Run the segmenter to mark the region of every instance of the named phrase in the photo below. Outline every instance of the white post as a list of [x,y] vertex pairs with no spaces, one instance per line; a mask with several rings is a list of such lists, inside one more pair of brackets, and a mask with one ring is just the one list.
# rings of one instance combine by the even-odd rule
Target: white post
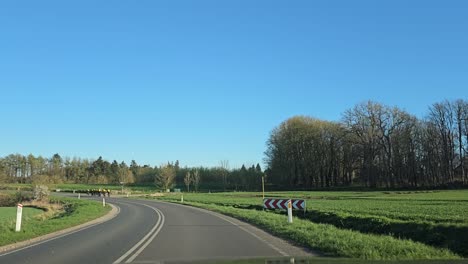
[[264,180],[264,176],[262,176],[262,198],[265,199],[265,195]]
[[80,193],[78,193],[78,199],[80,199]]
[[184,202],[183,193],[181,196],[181,203],[183,203]]
[[126,197],[127,195],[127,199],[129,197],[129,193],[127,191]]
[[15,231],[18,232],[19,232],[21,228],[22,216],[22,209],[23,205],[19,203],[17,206],[17,213],[16,226]]
[[102,202],[103,206],[104,208],[106,204],[104,196]]
[[293,222],[292,213],[292,207],[291,200],[289,200],[288,203],[288,210],[287,208],[288,214],[288,223],[292,223]]

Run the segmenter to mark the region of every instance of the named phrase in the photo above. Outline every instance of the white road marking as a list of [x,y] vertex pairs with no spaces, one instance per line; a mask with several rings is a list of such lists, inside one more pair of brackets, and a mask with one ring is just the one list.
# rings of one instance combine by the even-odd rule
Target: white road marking
[[207,211],[206,213],[210,214],[226,221],[238,227],[266,244],[279,253],[284,256],[288,256],[290,255],[281,250],[277,247],[270,243],[264,239],[255,234],[249,230],[226,218],[213,212]]
[[[126,263],[130,263],[131,262],[147,247],[158,234],[163,226],[165,221],[165,217],[164,215],[159,209],[155,208],[158,212],[159,211],[160,218],[162,218],[161,223],[158,228],[154,233],[151,238],[147,240],[145,244],[139,248],[137,252],[126,261]],[[153,207],[147,206],[151,208]]]
[[158,216],[158,220],[154,226],[147,235],[145,235],[142,239],[123,255],[120,258],[113,262],[113,264],[117,264],[120,263],[126,258],[130,255],[143,243],[148,239],[147,243],[145,243],[142,247],[143,249],[139,250],[126,261],[126,263],[130,263],[133,259],[137,257],[139,253],[152,241],[159,232],[161,229],[164,223],[164,216],[161,211],[158,210],[158,209],[145,204],[137,203],[133,203],[129,202],[130,204],[134,204],[143,205],[150,208],[155,211]]

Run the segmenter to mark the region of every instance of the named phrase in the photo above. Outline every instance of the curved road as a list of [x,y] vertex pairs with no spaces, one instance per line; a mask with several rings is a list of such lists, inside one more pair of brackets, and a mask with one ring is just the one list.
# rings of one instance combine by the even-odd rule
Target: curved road
[[256,228],[232,218],[201,209],[176,204],[147,200],[136,200],[121,198],[108,198],[108,202],[118,207],[121,211],[117,216],[106,222],[63,236],[37,243],[31,246],[0,254],[0,263],[154,263],[205,260],[218,260],[260,257],[305,256],[312,255],[303,249],[295,247]]

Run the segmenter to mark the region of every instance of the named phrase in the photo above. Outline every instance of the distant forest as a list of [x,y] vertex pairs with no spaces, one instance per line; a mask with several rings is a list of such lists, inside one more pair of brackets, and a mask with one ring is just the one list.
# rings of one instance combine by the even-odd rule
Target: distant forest
[[374,188],[395,188],[444,187],[468,185],[467,167],[468,135],[468,103],[465,99],[445,101],[431,105],[425,117],[420,119],[397,107],[393,107],[370,101],[359,104],[344,112],[340,122],[331,122],[304,116],[296,116],[285,121],[273,130],[267,143],[266,157],[268,181],[286,189],[297,189],[322,188],[342,186],[360,186]]
[[154,185],[163,189],[172,188],[191,189],[195,191],[252,190],[261,188],[259,180],[263,173],[259,164],[246,167],[244,164],[241,168],[229,169],[229,161],[220,161],[220,165],[216,167],[180,167],[179,161],[169,162],[160,166],[140,165],[133,159],[130,164],[114,161],[110,162],[100,157],[96,160],[62,157],[58,153],[49,158],[31,155],[11,154],[0,159],[0,183],[37,183],[50,184],[71,183],[94,184],[113,184]]
[[40,156],[13,154],[0,158],[0,183],[42,183],[131,184],[144,185],[153,184],[163,189],[175,187],[188,190],[201,191],[220,191],[227,190],[250,191],[261,190],[261,178],[265,175],[265,181],[269,190],[283,190],[350,187],[381,188],[425,188],[463,186],[468,186],[468,101],[460,99],[452,101],[445,101],[431,105],[425,117],[421,119],[414,116],[402,109],[370,101],[359,104],[344,112],[339,122],[327,121],[305,116],[295,116],[283,122],[271,132],[265,153],[265,161],[267,168],[263,171],[259,164],[230,169],[228,161],[221,161],[218,167],[181,167],[178,160],[159,166],[139,165],[135,160],[128,164],[114,160],[110,162],[100,157],[96,160],[62,157],[58,153],[49,158]]

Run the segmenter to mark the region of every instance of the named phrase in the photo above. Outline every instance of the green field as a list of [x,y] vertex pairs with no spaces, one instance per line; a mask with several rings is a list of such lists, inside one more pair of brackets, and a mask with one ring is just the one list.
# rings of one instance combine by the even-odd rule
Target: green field
[[9,244],[29,239],[63,229],[84,223],[99,217],[105,214],[111,209],[110,206],[103,207],[101,203],[95,201],[91,201],[65,198],[54,198],[50,200],[55,203],[61,203],[63,206],[63,210],[47,217],[33,217],[36,216],[41,216],[42,210],[25,207],[24,211],[22,227],[20,232],[15,232],[16,209],[11,207],[7,208],[3,207],[0,208],[0,246]]
[[[268,192],[265,197],[302,198],[307,200],[307,213],[295,212],[296,223],[293,224],[294,228],[285,224],[286,218],[283,211],[262,212],[262,193],[218,193],[204,194],[184,193],[184,202],[197,206],[206,208],[242,218],[261,226],[279,235],[293,240],[301,244],[334,256],[342,256],[372,259],[404,259],[437,258],[438,253],[443,259],[446,251],[461,256],[468,257],[468,190],[452,191],[379,192]],[[178,203],[181,194],[173,194],[158,198]],[[303,230],[299,234],[295,231],[298,226]],[[437,253],[431,252],[434,250],[443,250]],[[406,252],[403,248],[407,248],[411,253]],[[319,237],[325,238],[321,243]],[[269,223],[264,219],[271,219]]]
[[[344,213],[363,216],[384,217],[397,220],[422,221],[436,223],[449,223],[453,224],[457,223],[468,224],[468,191],[425,191],[423,192],[275,192],[267,193],[265,197],[292,198],[298,198],[307,199],[307,211],[315,211],[323,213]],[[189,194],[185,194],[184,198],[188,200],[204,203],[214,203],[222,205],[240,206],[249,207],[255,206],[262,207],[262,197],[261,193],[242,193],[237,193]],[[174,199],[174,197],[169,196],[164,199]]]

